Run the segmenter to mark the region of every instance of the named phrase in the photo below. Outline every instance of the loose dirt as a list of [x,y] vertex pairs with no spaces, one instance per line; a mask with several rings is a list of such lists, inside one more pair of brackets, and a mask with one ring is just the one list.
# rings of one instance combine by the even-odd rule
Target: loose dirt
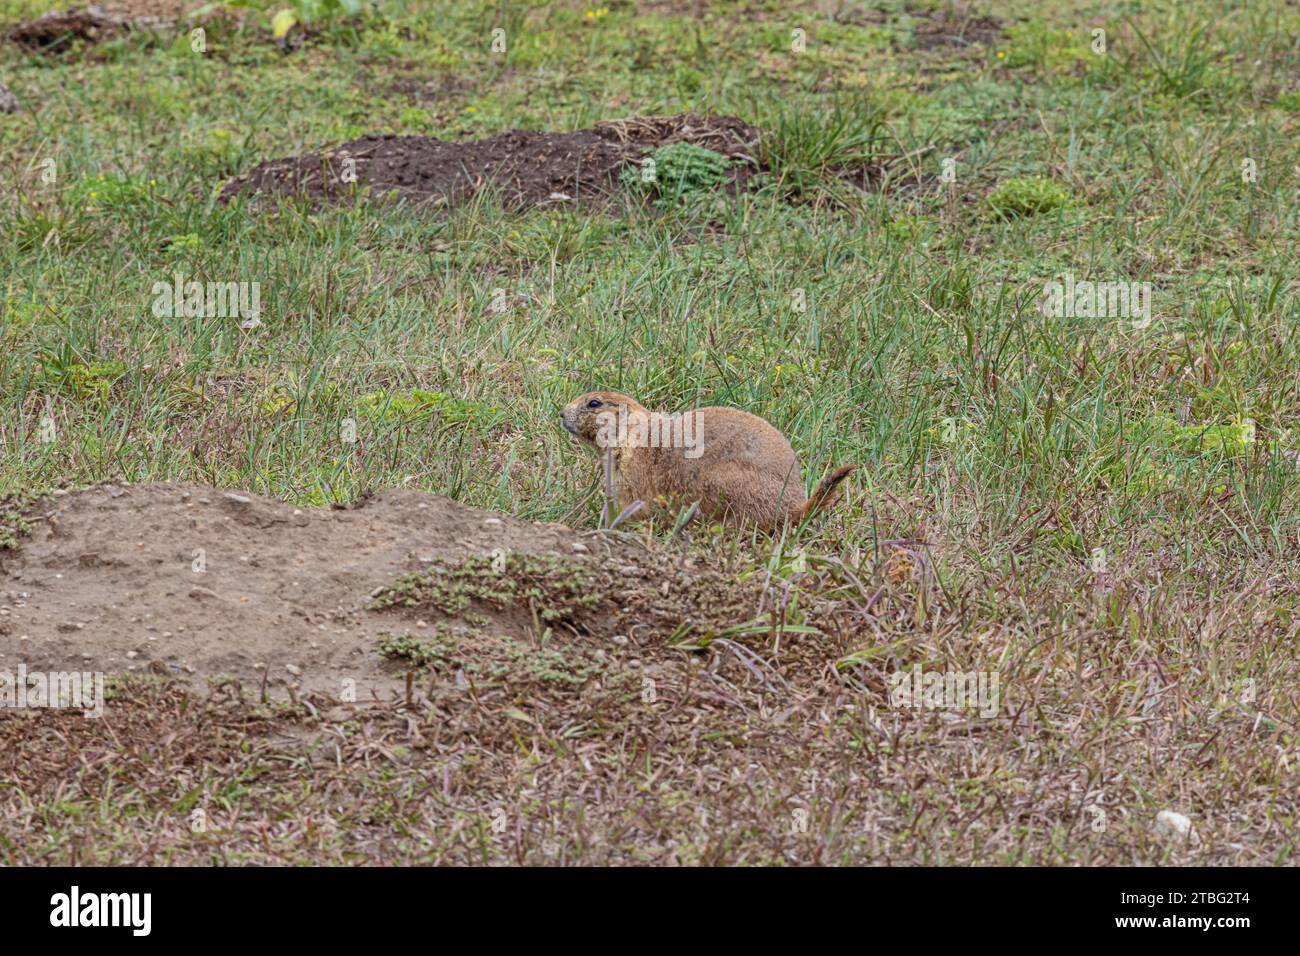
[[98,487],[44,498],[23,510],[26,517],[0,550],[0,670],[93,671],[174,676],[191,682],[230,677],[245,687],[294,688],[338,696],[350,685],[359,700],[390,696],[413,670],[457,682],[580,686],[634,660],[650,674],[656,666],[684,667],[688,654],[669,645],[697,640],[753,618],[760,604],[757,588],[635,540],[490,514],[432,494],[390,489],[345,508],[300,509],[269,499],[183,484]]
[[138,0],[134,2],[119,1],[110,3],[47,13],[33,20],[15,26],[8,33],[9,39],[17,44],[45,52],[57,52],[68,48],[75,39],[95,44],[134,29],[171,29],[184,8],[174,0]]
[[731,169],[731,188],[740,189],[756,167],[753,158],[759,131],[735,117],[685,116],[649,117],[599,123],[593,128],[569,132],[512,130],[486,139],[454,142],[419,136],[372,135],[348,142],[334,149],[265,162],[226,184],[220,196],[225,201],[247,192],[302,196],[314,204],[337,201],[351,195],[355,187],[369,187],[374,194],[389,194],[413,203],[454,204],[487,187],[498,189],[505,204],[511,208],[604,201],[616,191],[618,175],[628,165],[639,160],[648,149],[681,141],[713,150],[739,162]]
[[923,14],[914,10],[914,15],[926,17],[915,26],[913,43],[917,49],[932,50],[950,48],[963,48],[978,44],[985,45],[995,42],[1002,36],[1003,23],[995,17],[975,14],[968,10],[944,9]]
[[171,31],[195,21],[206,22],[219,17],[239,23],[245,19],[247,12],[238,8],[219,7],[194,16],[206,6],[197,0],[107,0],[103,3],[49,12],[33,20],[18,24],[6,32],[9,40],[32,50],[48,54],[60,54],[70,49],[74,41],[97,44],[136,30]]

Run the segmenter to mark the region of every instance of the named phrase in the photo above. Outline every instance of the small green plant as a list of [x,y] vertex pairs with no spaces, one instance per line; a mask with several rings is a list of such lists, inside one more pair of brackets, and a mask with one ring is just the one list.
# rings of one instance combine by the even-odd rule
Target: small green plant
[[535,681],[550,684],[580,686],[605,666],[599,661],[565,648],[540,647],[502,635],[456,629],[439,622],[430,639],[417,638],[409,633],[381,635],[376,647],[381,656],[416,669],[436,669],[459,670],[484,680]]
[[465,399],[454,398],[442,392],[433,392],[421,389],[415,389],[407,393],[372,392],[361,397],[359,403],[362,413],[371,418],[387,422],[406,422],[417,421],[434,415],[449,423],[474,423],[489,427],[495,425],[503,415],[497,407]]
[[995,213],[1003,217],[1025,217],[1075,205],[1075,200],[1069,192],[1059,184],[1044,178],[1014,178],[1002,182],[985,200]]
[[922,237],[925,233],[927,225],[927,220],[921,216],[901,214],[895,218],[886,222],[884,227],[886,236],[893,241],[903,243],[912,242]]
[[553,555],[511,551],[471,558],[458,563],[438,562],[426,571],[405,575],[378,593],[370,604],[373,609],[429,607],[445,614],[459,615],[477,604],[499,609],[531,606],[545,622],[570,620],[577,611],[594,606],[597,602],[591,572],[580,563]]
[[1092,57],[1089,47],[1089,36],[1085,33],[1077,34],[1072,30],[1054,28],[1036,21],[1028,21],[1023,23],[1011,23],[1005,30],[1007,38],[1005,61],[1009,67],[1044,67],[1049,69],[1072,65],[1078,62],[1088,62]]
[[272,18],[271,25],[273,37],[278,40],[284,39],[295,26],[313,27],[340,16],[356,16],[365,5],[364,0],[291,0],[290,5],[277,11]]
[[830,109],[813,109],[783,105],[762,107],[759,125],[764,131],[759,144],[759,162],[768,172],[777,191],[788,198],[806,197],[835,184],[840,173],[878,161],[883,155],[882,142],[885,131],[885,113],[871,102],[835,106]]
[[60,314],[47,297],[40,297],[33,292],[22,298],[15,296],[0,300],[0,340],[7,334],[21,334],[34,327],[43,319]]
[[168,243],[167,252],[172,255],[183,255],[199,251],[204,246],[200,237],[196,232],[187,234],[172,236]]
[[435,642],[430,642],[417,638],[408,633],[397,635],[383,635],[377,643],[378,652],[383,656],[392,660],[403,661],[418,667],[447,662],[450,658],[450,649],[443,638],[445,628],[440,625]]
[[30,534],[31,526],[24,514],[25,509],[39,496],[29,492],[19,492],[0,496],[0,551],[16,549],[22,539]]
[[1245,453],[1255,441],[1255,424],[1250,418],[1238,421],[1215,424],[1193,424],[1180,426],[1168,420],[1165,424],[1172,444],[1185,451],[1206,454],[1220,454],[1228,457]]
[[[1210,20],[1184,28],[1172,30],[1157,39],[1151,39],[1134,24],[1134,31],[1148,55],[1145,73],[1153,80],[1153,85],[1158,92],[1177,98],[1210,97],[1216,87],[1232,86],[1229,78],[1219,76],[1214,65],[1218,55],[1210,44]],[[1126,67],[1132,69],[1134,64],[1126,62]]]
[[147,198],[153,181],[147,183],[129,178],[101,174],[76,181],[69,189],[69,197],[76,207],[91,211],[98,209],[119,209],[133,205]]
[[1108,487],[1125,489],[1130,494],[1160,493],[1172,489],[1176,482],[1176,473],[1169,467],[1179,459],[1186,461],[1192,456],[1214,459],[1234,458],[1246,454],[1256,442],[1256,426],[1253,420],[1244,418],[1226,422],[1179,424],[1173,416],[1162,413],[1134,423],[1125,436],[1122,449],[1108,459],[1099,472],[1102,483]]
[[40,380],[47,389],[66,393],[81,399],[105,399],[113,384],[127,373],[127,366],[119,361],[92,362],[88,363],[76,358],[67,348],[56,351],[47,348],[42,354],[40,360]]
[[1300,90],[1294,90],[1279,96],[1276,100],[1273,105],[1278,108],[1295,112],[1300,112]]
[[679,196],[695,192],[711,190],[725,183],[728,171],[734,162],[714,151],[684,142],[678,142],[655,148],[643,159],[640,165],[630,166],[623,171],[620,178],[624,185],[665,195]]

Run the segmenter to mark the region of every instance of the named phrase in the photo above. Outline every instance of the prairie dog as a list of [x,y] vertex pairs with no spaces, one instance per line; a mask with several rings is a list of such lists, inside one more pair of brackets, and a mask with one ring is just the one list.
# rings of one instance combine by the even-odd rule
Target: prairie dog
[[771,530],[788,521],[796,524],[834,502],[839,484],[857,465],[835,468],[823,478],[810,498],[803,498],[800,463],[785,436],[763,418],[730,407],[706,407],[676,414],[652,413],[630,396],[598,390],[582,395],[561,410],[561,424],[572,436],[610,457],[615,496],[623,509],[640,499],[649,507],[657,502],[678,507],[698,501],[702,517]]

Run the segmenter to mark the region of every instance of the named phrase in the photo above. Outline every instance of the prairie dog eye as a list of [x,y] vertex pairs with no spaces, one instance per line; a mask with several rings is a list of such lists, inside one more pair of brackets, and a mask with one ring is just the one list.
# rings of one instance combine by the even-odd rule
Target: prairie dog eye
[[587,404],[587,408],[593,409],[598,408],[602,406],[602,401],[598,399],[591,399]]

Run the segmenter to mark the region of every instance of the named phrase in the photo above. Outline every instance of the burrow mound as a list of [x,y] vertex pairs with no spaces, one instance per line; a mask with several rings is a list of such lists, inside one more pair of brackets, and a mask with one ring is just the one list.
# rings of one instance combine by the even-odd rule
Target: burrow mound
[[993,16],[978,14],[967,8],[945,8],[925,13],[914,30],[913,45],[920,50],[940,50],[950,48],[965,48],[975,45],[989,45],[1003,38],[1003,23]]
[[15,43],[40,52],[58,52],[68,49],[72,41],[78,40],[93,44],[107,40],[133,30],[170,30],[185,18],[186,8],[195,5],[182,0],[109,0],[105,3],[49,12],[33,20],[18,24],[8,31],[8,38]]
[[21,510],[7,509],[8,535],[0,538],[0,670],[133,672],[186,679],[234,678],[246,687],[293,687],[339,696],[348,679],[361,699],[387,695],[414,672],[466,684],[581,686],[618,662],[680,667],[687,655],[673,645],[707,643],[711,636],[755,619],[761,604],[759,588],[639,541],[484,512],[433,494],[396,490],[383,491],[348,507],[300,509],[269,499],[183,483],[99,487],[42,498]]
[[598,123],[593,128],[567,132],[513,130],[485,139],[453,142],[420,136],[374,135],[362,137],[330,150],[264,162],[227,183],[220,194],[223,202],[245,193],[303,197],[314,204],[338,201],[360,187],[418,204],[453,204],[485,188],[496,189],[508,207],[604,202],[617,190],[619,174],[653,148],[682,142],[712,150],[734,161],[728,172],[728,189],[742,189],[755,170],[759,130],[734,116],[711,117],[689,114],[670,117],[648,117]]

